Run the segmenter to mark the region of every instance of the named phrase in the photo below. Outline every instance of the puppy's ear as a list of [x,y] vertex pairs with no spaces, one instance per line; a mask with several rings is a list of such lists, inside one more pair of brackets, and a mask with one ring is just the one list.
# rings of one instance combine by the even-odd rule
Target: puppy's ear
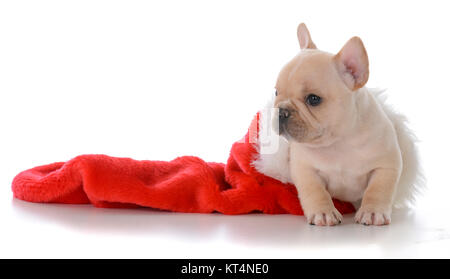
[[338,71],[346,85],[353,91],[358,89],[364,86],[368,80],[369,74],[369,65],[367,53],[363,44],[359,37],[352,37],[334,57],[334,58]]
[[312,40],[309,32],[305,24],[304,23],[300,23],[297,29],[297,36],[299,41],[300,47],[302,50],[305,49],[317,49],[316,45],[314,44]]

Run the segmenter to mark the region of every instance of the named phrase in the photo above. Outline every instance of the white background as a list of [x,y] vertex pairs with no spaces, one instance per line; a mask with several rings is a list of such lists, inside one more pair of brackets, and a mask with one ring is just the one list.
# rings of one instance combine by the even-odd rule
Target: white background
[[[111,1],[0,1],[0,220],[0,257],[41,258],[126,257],[163,258],[256,257],[270,258],[339,257],[450,257],[450,234],[448,173],[450,102],[448,90],[450,45],[448,31],[449,23],[447,1]],[[386,88],[390,103],[407,115],[421,142],[419,147],[428,182],[428,189],[413,211],[395,211],[391,226],[376,228],[352,224],[352,215],[347,216],[343,225],[333,228],[307,227],[304,217],[252,215],[236,216],[164,213],[147,210],[98,209],[88,206],[34,204],[13,200],[10,188],[12,179],[18,172],[38,165],[67,160],[79,154],[98,153],[137,159],[169,160],[181,155],[196,155],[208,161],[225,162],[232,143],[243,136],[253,116],[268,101],[280,68],[299,51],[295,30],[300,22],[306,22],[317,47],[335,54],[351,36],[360,35],[368,51],[371,71],[368,86]]]

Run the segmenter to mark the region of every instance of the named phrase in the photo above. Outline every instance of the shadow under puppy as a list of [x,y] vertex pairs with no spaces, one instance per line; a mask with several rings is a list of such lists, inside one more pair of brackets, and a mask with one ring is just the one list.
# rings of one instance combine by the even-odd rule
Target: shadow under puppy
[[280,146],[276,154],[262,154],[253,162],[256,169],[280,180],[295,184],[306,218],[310,224],[321,225],[335,225],[342,222],[342,216],[333,205],[332,198],[356,203],[360,206],[355,216],[355,222],[367,225],[385,225],[391,223],[391,212],[394,204],[401,205],[413,199],[418,189],[419,173],[414,136],[405,124],[406,119],[386,105],[379,92],[364,87],[369,78],[369,65],[367,53],[360,38],[353,37],[334,55],[317,49],[304,23],[298,25],[297,34],[301,50],[293,59],[284,66],[279,75],[275,86],[276,90],[273,106],[277,111],[273,120],[273,128],[280,136]]

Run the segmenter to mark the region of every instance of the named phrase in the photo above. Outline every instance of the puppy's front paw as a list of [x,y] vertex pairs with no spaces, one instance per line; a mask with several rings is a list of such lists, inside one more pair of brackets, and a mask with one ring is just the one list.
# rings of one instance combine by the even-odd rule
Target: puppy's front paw
[[308,223],[312,225],[327,226],[333,226],[341,223],[343,218],[339,211],[332,205],[330,207],[324,208],[318,208],[304,213],[307,218]]
[[386,225],[390,224],[391,221],[390,212],[392,210],[388,209],[377,208],[375,207],[361,206],[361,207],[357,212],[355,215],[355,221],[358,223],[366,225],[378,225],[376,226]]

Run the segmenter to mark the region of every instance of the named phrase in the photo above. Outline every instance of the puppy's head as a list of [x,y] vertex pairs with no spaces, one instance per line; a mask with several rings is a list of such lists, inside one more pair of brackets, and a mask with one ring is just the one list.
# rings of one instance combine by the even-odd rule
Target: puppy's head
[[361,40],[357,37],[351,38],[336,55],[331,54],[317,49],[304,23],[298,26],[297,34],[301,50],[299,54],[284,66],[277,79],[275,105],[279,112],[274,119],[274,129],[289,141],[293,141],[312,144],[326,144],[332,142],[346,131],[351,126],[356,114],[355,97],[358,89],[364,86],[368,79],[369,74],[367,53]]

